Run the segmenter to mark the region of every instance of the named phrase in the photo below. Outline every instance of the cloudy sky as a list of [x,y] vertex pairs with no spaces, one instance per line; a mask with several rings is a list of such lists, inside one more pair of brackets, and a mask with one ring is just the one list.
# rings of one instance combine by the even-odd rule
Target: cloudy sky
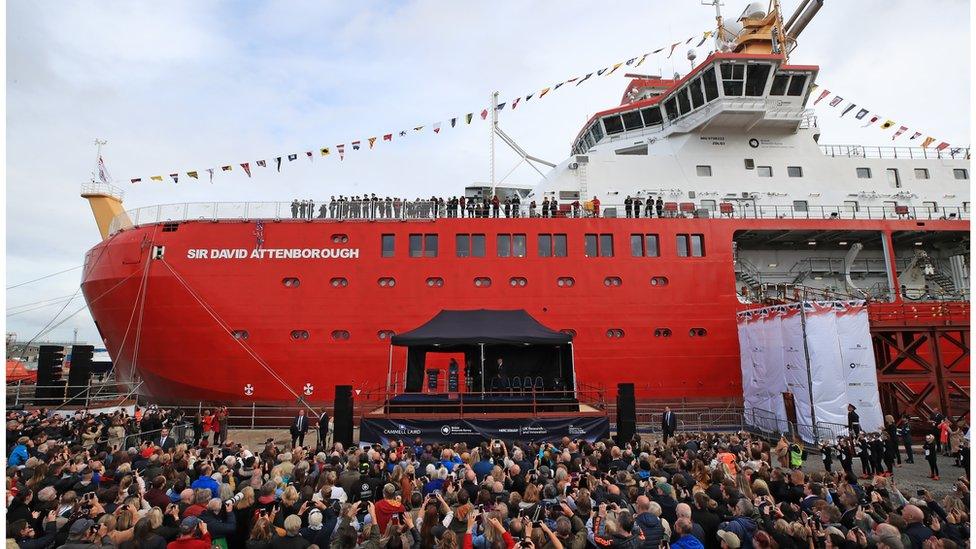
[[[126,207],[197,201],[287,201],[297,196],[321,199],[333,194],[459,194],[468,183],[488,180],[488,125],[476,117],[472,126],[419,134],[368,153],[349,154],[341,164],[336,158],[295,161],[280,174],[259,170],[248,180],[236,164],[351,141],[481,111],[495,89],[505,101],[708,30],[714,11],[695,0],[613,2],[561,1],[525,8],[522,2],[234,2],[52,1],[10,0],[6,3],[7,93],[6,286],[78,266],[99,235],[86,202],[78,196],[79,186],[92,176],[95,136],[109,140],[103,154],[113,177],[124,182]],[[821,65],[819,84],[900,122],[956,144],[969,144],[970,53],[969,2],[948,0],[829,0],[802,36],[792,62]],[[503,113],[502,127],[532,154],[556,162],[567,155],[571,140],[592,112],[618,104],[626,81],[621,72],[553,93]],[[79,269],[6,291],[7,329],[27,340],[47,324],[79,286]],[[890,144],[878,130],[828,115],[820,117],[823,143]],[[236,171],[213,182],[129,185],[129,178],[203,169],[233,163]],[[91,318],[83,310],[47,336],[69,340],[77,327],[80,340],[98,341]],[[666,74],[689,69],[682,46],[672,59],[650,58],[640,72]],[[532,170],[520,169],[508,180],[531,185],[538,178]],[[725,15],[738,16],[746,2],[726,0]],[[504,173],[517,159],[505,152],[497,165]],[[84,306],[80,295],[66,306],[61,318]],[[788,11],[799,1],[785,0]]]

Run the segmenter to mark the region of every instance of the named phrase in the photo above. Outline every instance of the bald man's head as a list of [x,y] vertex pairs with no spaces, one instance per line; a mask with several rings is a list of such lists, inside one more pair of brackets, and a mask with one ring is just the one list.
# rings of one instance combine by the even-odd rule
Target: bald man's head
[[691,513],[691,507],[686,503],[679,503],[676,507],[676,515],[679,519],[683,517],[686,518],[691,519],[692,514]]
[[921,523],[924,518],[924,512],[917,506],[909,504],[904,507],[902,511],[902,516],[908,524]]
[[642,495],[637,498],[636,503],[636,509],[638,514],[650,511],[650,499],[646,496]]

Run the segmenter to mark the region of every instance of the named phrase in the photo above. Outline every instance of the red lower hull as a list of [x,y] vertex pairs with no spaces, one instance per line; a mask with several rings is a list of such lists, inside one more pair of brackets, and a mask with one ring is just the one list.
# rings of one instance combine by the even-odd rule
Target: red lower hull
[[[535,219],[495,220],[445,219],[432,222],[264,222],[264,249],[359,249],[357,258],[302,259],[266,258],[188,259],[188,249],[240,249],[250,253],[256,246],[255,222],[183,222],[172,232],[157,224],[123,231],[94,247],[87,255],[82,288],[100,332],[122,379],[142,379],[140,391],[162,402],[207,400],[269,402],[291,400],[308,384],[314,386],[310,400],[331,400],[335,384],[350,384],[361,390],[385,384],[392,350],[382,331],[403,332],[424,323],[442,309],[524,309],[549,328],[575,330],[575,362],[579,381],[614,388],[618,382],[635,382],[638,398],[706,398],[742,396],[735,313],[740,307],[735,291],[732,246],[735,231],[754,229],[860,230],[884,232],[919,229],[915,221],[683,219]],[[528,235],[527,257],[497,258],[494,235],[503,231]],[[538,257],[535,238],[539,232],[568,234],[568,257]],[[455,254],[455,233],[487,234],[486,257],[458,258]],[[632,257],[629,246],[631,233],[657,233],[660,238],[660,257]],[[615,257],[584,257],[584,234],[614,234]],[[408,257],[409,234],[439,234],[439,257]],[[678,233],[704,235],[705,257],[678,257],[674,242]],[[966,221],[929,221],[924,230],[969,231]],[[381,257],[382,234],[395,234],[395,256]],[[393,372],[402,379],[405,351],[392,349]],[[476,277],[491,277],[491,287],[475,287]],[[235,340],[227,330],[246,330],[247,340]],[[164,246],[163,259],[150,259],[154,246]],[[650,277],[667,277],[668,285],[651,286]],[[573,287],[556,285],[559,277],[573,277]],[[526,278],[526,286],[510,286],[510,277]],[[379,286],[379,278],[395,278],[395,287]],[[427,286],[428,277],[442,277],[443,286]],[[284,278],[299,278],[300,287],[285,287]],[[671,337],[654,336],[657,328],[670,328]],[[293,339],[292,331],[308,331],[308,338]],[[620,285],[605,285],[606,277],[620,278]],[[608,330],[623,330],[623,337],[608,337]],[[347,285],[332,285],[332,278],[345,278]],[[339,234],[348,236],[348,242],[332,243]],[[348,339],[332,337],[337,331],[348,332]],[[690,335],[701,327],[706,335]]]

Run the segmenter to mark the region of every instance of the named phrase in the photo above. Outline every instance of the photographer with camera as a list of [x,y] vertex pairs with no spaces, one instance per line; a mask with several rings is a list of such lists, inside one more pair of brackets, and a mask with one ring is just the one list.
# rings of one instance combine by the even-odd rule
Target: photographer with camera
[[179,529],[179,535],[177,539],[167,545],[167,549],[210,549],[212,545],[212,539],[207,527],[207,524],[196,517],[191,516],[183,519],[180,524]]

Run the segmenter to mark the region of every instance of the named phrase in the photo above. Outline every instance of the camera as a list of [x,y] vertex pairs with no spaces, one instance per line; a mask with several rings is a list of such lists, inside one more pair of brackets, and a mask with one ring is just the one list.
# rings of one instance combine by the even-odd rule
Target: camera
[[224,502],[225,505],[234,505],[239,502],[243,499],[243,493],[239,492],[229,499]]

